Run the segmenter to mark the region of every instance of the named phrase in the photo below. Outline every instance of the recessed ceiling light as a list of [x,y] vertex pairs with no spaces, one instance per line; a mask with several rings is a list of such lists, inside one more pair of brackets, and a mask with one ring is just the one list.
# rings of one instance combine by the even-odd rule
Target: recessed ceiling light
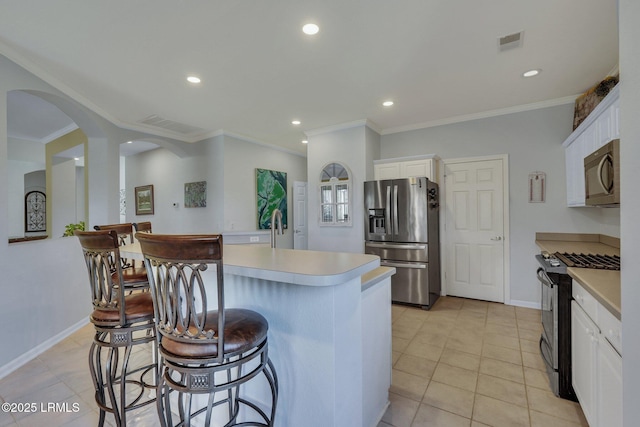
[[318,33],[319,31],[319,26],[313,23],[307,23],[309,24],[305,24],[302,28],[303,32],[308,35],[314,35]]
[[201,79],[196,76],[191,75],[187,77],[187,80],[188,82],[196,84],[201,82]]
[[385,101],[381,104],[385,107],[389,107],[394,105],[394,102],[389,100],[387,101]]
[[300,125],[301,123],[301,121],[299,120],[293,120],[291,123],[294,125]]
[[308,142],[308,140],[303,140],[301,141],[303,144],[307,144]]
[[132,141],[127,141],[127,144],[131,144],[134,142]]
[[537,75],[542,71],[539,69],[533,69],[523,73],[523,77],[532,77]]

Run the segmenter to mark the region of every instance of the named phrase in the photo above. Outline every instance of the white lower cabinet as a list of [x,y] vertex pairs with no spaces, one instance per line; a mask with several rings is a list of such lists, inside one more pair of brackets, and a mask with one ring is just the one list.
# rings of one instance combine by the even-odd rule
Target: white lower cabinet
[[572,309],[572,329],[571,334],[572,356],[572,383],[584,414],[591,427],[596,426],[596,366],[598,337],[599,333],[595,324],[587,315],[581,307],[573,300],[571,305]]
[[[573,285],[574,302],[572,300],[572,329],[571,333],[572,353],[572,383],[582,409],[590,427],[611,427],[622,426],[622,357],[607,339],[607,335],[617,335],[611,331],[621,328],[619,324],[611,327],[609,317],[614,317],[574,280]],[[607,320],[606,326],[597,325],[600,317]]]
[[597,426],[622,426],[622,358],[602,334],[598,344],[598,351],[597,358],[598,362],[596,383],[598,384],[597,393]]

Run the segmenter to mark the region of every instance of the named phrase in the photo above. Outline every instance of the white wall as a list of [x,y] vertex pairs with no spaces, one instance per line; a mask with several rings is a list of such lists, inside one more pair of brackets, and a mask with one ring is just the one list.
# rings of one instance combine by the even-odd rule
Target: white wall
[[[363,181],[373,178],[373,166],[372,161],[379,151],[379,135],[363,124],[358,124],[351,127],[339,128],[337,130],[317,131],[308,134],[308,248],[314,250],[339,251],[359,253],[363,252],[364,248]],[[350,170],[351,176],[352,226],[319,226],[319,179],[323,167],[332,162],[338,162],[344,165]]]
[[[24,213],[24,197],[26,193],[24,181],[24,175],[31,172],[45,169],[45,146],[41,143],[11,138],[8,141],[7,151],[8,169],[7,175],[8,183],[8,201],[7,205],[8,223],[8,233],[9,237],[23,237],[25,234]],[[44,188],[39,190],[46,193]]]
[[52,193],[51,197],[52,203],[52,221],[51,228],[48,227],[50,236],[55,237],[60,237],[64,234],[65,226],[71,223],[77,223],[76,198],[77,189],[76,186],[77,182],[75,160],[71,159],[63,162],[52,165]]
[[[116,222],[118,217],[118,143],[134,139],[156,141],[158,137],[119,128],[80,105],[15,63],[0,54],[0,207],[0,260],[0,271],[2,271],[0,307],[0,341],[4,343],[0,348],[0,378],[54,344],[80,325],[87,323],[91,307],[87,274],[80,246],[75,237],[59,238],[63,230],[52,230],[50,239],[33,242],[8,244],[9,231],[7,206],[10,202],[7,124],[7,93],[12,90],[24,90],[36,92],[40,96],[56,105],[75,121],[89,138],[90,169],[89,174],[89,216],[94,215],[95,223]],[[175,141],[166,139],[158,143],[179,148]],[[19,201],[23,205],[23,193]]]
[[40,163],[8,160],[8,201],[6,207],[8,218],[8,233],[9,237],[23,237],[25,234],[25,218],[24,199],[25,195],[24,178],[25,174],[44,168]]
[[[255,168],[263,168],[287,172],[288,192],[289,229],[283,236],[278,236],[278,247],[293,248],[292,221],[292,187],[295,180],[306,180],[306,159],[301,156],[223,135],[210,140],[202,141],[190,147],[192,156],[181,158],[162,148],[128,157],[126,163],[127,221],[151,221],[155,233],[219,233],[225,231],[255,231],[257,227],[257,211],[255,185]],[[134,186],[154,184],[155,215],[135,216]],[[207,180],[207,208],[184,208],[184,183]],[[172,202],[177,202],[179,207],[173,208]]]
[[[619,209],[579,208],[566,208],[566,188],[564,150],[561,145],[572,130],[574,104],[553,107],[465,122],[387,135],[383,135],[381,143],[381,158],[390,158],[435,153],[443,159],[473,157],[508,153],[509,161],[510,250],[511,261],[510,272],[510,293],[512,302],[540,304],[539,285],[535,278],[535,254],[540,252],[535,243],[535,232],[567,232],[600,233],[619,237]],[[528,174],[534,171],[544,171],[547,175],[547,197],[545,203],[528,203],[527,192]]]
[[257,230],[256,168],[274,170],[287,173],[287,196],[288,228],[283,235],[277,235],[277,248],[293,248],[293,217],[297,213],[293,211],[293,181],[307,181],[307,159],[301,156],[265,146],[245,141],[225,135],[224,140],[224,231],[252,231]]
[[638,186],[640,182],[640,109],[640,36],[640,3],[634,0],[619,0],[620,37],[620,54],[621,86],[620,96],[621,156],[621,209],[622,309],[623,389],[623,422],[626,427],[636,426],[640,417],[640,406],[638,402],[640,394],[640,290],[640,242],[640,198],[638,194]]
[[0,210],[0,271],[2,271],[0,307],[0,341],[4,343],[0,348],[0,378],[48,347],[68,331],[87,321],[90,310],[89,292],[86,269],[82,258],[80,246],[75,238],[57,238],[34,242],[8,244],[9,227],[8,223],[9,181],[6,92],[16,89],[26,89],[47,90],[54,94],[58,92],[0,55],[0,206],[5,207]]
[[365,165],[365,172],[364,181],[375,180],[374,171],[374,165],[373,161],[380,159],[381,141],[381,136],[375,131],[368,127],[366,127],[365,130],[366,139],[365,144],[365,156],[366,160]]
[[[151,221],[154,233],[216,233],[222,231],[223,217],[223,146],[222,137],[197,143],[189,147],[192,152],[191,156],[181,158],[163,147],[126,158],[126,202],[127,208],[126,217],[128,222]],[[202,208],[184,208],[184,184],[199,181],[207,181],[207,206]],[[135,215],[135,202],[134,187],[146,185],[154,185],[154,215]],[[177,207],[172,206],[177,203]]]

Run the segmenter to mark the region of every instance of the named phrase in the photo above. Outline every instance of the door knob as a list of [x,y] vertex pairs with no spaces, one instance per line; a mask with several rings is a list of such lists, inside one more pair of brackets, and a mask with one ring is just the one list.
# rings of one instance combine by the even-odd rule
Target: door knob
[[496,237],[492,237],[491,240],[495,241],[499,241],[503,239],[502,238],[501,236],[494,236]]

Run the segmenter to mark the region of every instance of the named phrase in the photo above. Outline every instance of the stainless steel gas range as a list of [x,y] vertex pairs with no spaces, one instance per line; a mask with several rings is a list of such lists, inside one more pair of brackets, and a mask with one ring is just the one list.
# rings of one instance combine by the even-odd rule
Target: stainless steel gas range
[[551,387],[555,395],[567,399],[577,401],[572,385],[571,372],[571,317],[572,279],[567,273],[567,267],[573,267],[616,270],[620,270],[620,260],[618,256],[584,254],[557,253],[552,255],[544,253],[535,257],[540,265],[537,271],[537,278],[541,285],[541,313],[543,329],[540,340],[540,351],[545,364]]

